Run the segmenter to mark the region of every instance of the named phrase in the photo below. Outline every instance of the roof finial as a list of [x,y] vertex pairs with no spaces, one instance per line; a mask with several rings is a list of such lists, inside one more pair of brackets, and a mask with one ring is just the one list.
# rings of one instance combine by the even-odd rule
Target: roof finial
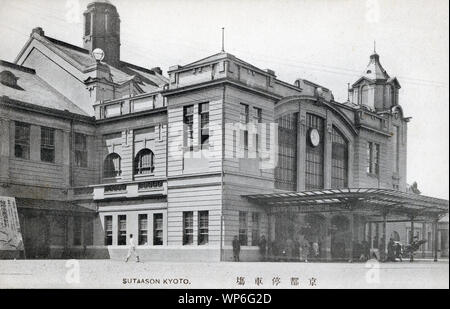
[[376,54],[376,40],[374,40],[374,54]]
[[225,38],[224,35],[225,37],[224,31],[225,33],[225,29],[224,27],[220,28],[222,29],[222,47],[221,51],[224,52],[225,52],[224,46],[225,42],[225,40],[224,42]]

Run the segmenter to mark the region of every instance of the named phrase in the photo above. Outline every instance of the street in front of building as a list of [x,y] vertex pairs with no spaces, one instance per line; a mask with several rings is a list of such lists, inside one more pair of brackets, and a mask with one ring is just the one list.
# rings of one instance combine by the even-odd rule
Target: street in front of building
[[430,260],[418,260],[414,262],[380,263],[374,260],[363,263],[255,263],[243,262],[239,263],[225,262],[200,263],[154,262],[127,263],[116,260],[36,260],[32,261],[16,260],[6,260],[1,262],[0,273],[0,288],[165,288],[170,289],[215,288],[263,289],[268,288],[301,289],[356,288],[449,288],[449,260],[434,262]]

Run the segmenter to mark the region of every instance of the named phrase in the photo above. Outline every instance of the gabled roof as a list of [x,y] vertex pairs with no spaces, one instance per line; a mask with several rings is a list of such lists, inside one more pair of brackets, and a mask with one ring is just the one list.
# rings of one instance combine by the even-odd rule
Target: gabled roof
[[[55,53],[81,72],[86,72],[95,68],[97,62],[91,54],[89,50],[43,35],[43,30],[38,28],[40,30],[34,30],[25,46],[16,58],[15,62],[18,62],[22,55],[33,40],[37,40]],[[152,92],[163,86],[168,83],[168,79],[161,74],[153,70],[149,70],[138,66],[121,61],[118,68],[106,63],[101,63],[106,66],[107,66],[110,71],[111,81],[119,85],[123,84],[132,80],[139,84],[139,88],[145,92]]]
[[0,72],[7,71],[11,72],[17,79],[17,87],[11,87],[0,83],[0,96],[5,96],[13,100],[62,111],[68,111],[72,113],[88,116],[83,110],[52,87],[38,76],[33,69],[28,68],[4,61],[0,61]]

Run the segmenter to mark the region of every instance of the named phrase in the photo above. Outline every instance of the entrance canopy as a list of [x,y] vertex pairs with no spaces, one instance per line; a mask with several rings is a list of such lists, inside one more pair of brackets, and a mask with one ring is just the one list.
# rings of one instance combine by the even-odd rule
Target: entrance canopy
[[446,215],[449,211],[449,201],[447,200],[393,190],[388,189],[368,188],[351,188],[347,189],[335,189],[311,191],[245,195],[243,197],[256,204],[267,207],[269,212],[273,213],[282,212],[312,213],[329,212],[352,212],[367,216],[370,221],[376,221],[386,219],[389,221],[408,221],[412,219],[416,221],[424,221],[437,220]]

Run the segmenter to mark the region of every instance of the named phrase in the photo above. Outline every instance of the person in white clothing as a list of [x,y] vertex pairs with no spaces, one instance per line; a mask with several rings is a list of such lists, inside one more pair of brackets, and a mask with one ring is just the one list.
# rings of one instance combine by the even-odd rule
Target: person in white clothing
[[135,241],[133,237],[133,234],[130,234],[129,243],[130,245],[126,259],[125,263],[126,261],[127,263],[132,254],[135,255],[136,259],[136,262],[139,262],[139,257],[136,251],[136,246]]

